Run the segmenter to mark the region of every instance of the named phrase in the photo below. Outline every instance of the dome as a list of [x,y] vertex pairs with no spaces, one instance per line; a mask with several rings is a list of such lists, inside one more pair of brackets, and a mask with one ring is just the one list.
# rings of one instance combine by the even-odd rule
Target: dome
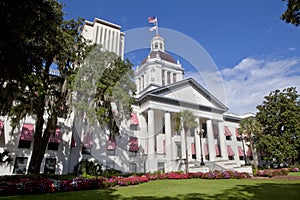
[[150,59],[158,57],[162,58],[160,59],[162,60],[170,62],[176,64],[176,62],[173,57],[169,54],[165,52],[159,51],[151,51],[149,55],[144,59],[143,60],[140,65],[144,65],[142,64],[146,63],[147,59],[149,59],[150,57]]

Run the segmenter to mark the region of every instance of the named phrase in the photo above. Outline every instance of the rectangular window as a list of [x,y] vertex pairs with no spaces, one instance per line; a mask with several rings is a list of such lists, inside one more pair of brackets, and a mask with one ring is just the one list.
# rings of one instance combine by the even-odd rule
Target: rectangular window
[[167,72],[167,84],[170,84],[171,82],[171,72]]
[[182,153],[181,144],[180,143],[176,143],[176,146],[177,158],[181,158],[182,157]]
[[165,169],[164,164],[164,162],[158,162],[158,171],[162,173],[164,173]]
[[135,163],[129,163],[129,171],[132,173],[136,173],[137,171],[137,164]]
[[232,140],[231,136],[226,136],[226,140]]
[[173,83],[177,82],[176,81],[176,74],[174,72],[173,77]]
[[27,148],[29,149],[31,145],[31,142],[32,136],[34,132],[34,124],[23,124],[23,125],[20,138],[18,146],[18,148]]
[[14,167],[13,173],[16,174],[26,174],[26,170],[28,158],[26,157],[16,157]]
[[46,158],[45,163],[44,169],[44,173],[47,174],[47,173],[50,174],[55,174],[56,163],[56,159],[54,158]]
[[48,146],[48,150],[52,150],[57,151],[59,147],[60,139],[61,132],[60,128],[57,128],[55,132],[55,135],[52,135],[49,139]]

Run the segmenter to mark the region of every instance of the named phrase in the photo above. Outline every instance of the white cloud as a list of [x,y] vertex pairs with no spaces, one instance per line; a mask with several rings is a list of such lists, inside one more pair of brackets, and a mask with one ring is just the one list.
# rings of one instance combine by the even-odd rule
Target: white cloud
[[[222,76],[225,93],[225,100],[224,104],[229,108],[229,112],[239,114],[244,114],[248,112],[257,113],[256,106],[261,104],[264,100],[264,96],[268,95],[272,91],[276,89],[283,89],[291,86],[296,87],[298,92],[300,93],[300,58],[273,59],[267,58],[245,58],[234,67],[224,69],[219,72]],[[189,73],[187,75],[196,79],[200,84],[204,81],[200,77]]]

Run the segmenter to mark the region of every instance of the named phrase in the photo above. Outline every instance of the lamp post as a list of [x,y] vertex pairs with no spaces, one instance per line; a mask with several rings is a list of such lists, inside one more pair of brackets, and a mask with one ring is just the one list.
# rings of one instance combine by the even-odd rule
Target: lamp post
[[206,165],[205,164],[203,160],[202,144],[202,138],[204,131],[204,129],[201,129],[201,131],[196,131],[196,132],[200,137],[200,149],[201,157],[201,161],[200,165],[202,166]]
[[243,149],[244,157],[245,165],[248,165],[247,160],[246,153],[245,152],[244,139],[244,135],[239,136],[241,137]]

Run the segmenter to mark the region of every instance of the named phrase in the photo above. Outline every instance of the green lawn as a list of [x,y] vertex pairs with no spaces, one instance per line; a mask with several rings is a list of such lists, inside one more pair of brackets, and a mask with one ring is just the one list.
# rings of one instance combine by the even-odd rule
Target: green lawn
[[74,200],[78,199],[82,200],[97,199],[105,199],[103,200],[111,199],[134,200],[132,199],[140,200],[144,199],[165,200],[173,199],[177,200],[182,199],[189,199],[187,200],[197,199],[201,200],[208,199],[224,199],[261,200],[270,199],[275,200],[280,199],[287,200],[299,199],[300,195],[300,181],[282,180],[258,180],[240,179],[218,180],[192,179],[187,179],[185,180],[159,180],[133,186],[122,187],[104,190],[98,190],[82,191],[59,193],[40,195],[13,196],[9,197],[0,197],[0,199],[26,199],[30,200],[39,199],[47,200],[64,199],[69,199]]
[[290,176],[300,176],[300,172],[291,172],[287,174]]

